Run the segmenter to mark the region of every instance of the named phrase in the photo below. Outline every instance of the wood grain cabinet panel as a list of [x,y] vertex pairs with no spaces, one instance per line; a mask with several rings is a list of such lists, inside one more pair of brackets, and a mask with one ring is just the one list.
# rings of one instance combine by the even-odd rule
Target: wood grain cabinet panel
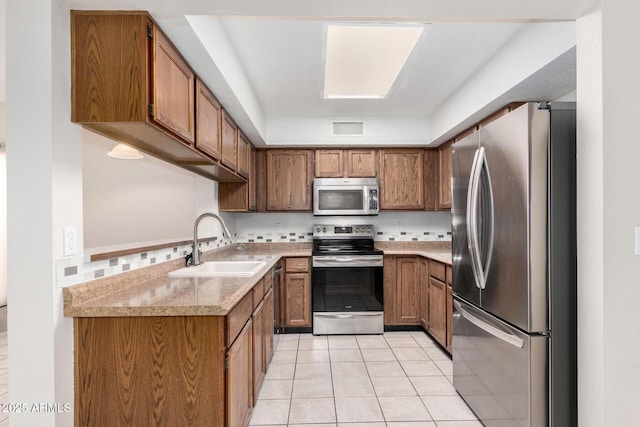
[[[227,352],[226,385],[226,426],[244,426],[248,425],[252,410],[253,404],[253,349],[252,345],[253,341],[252,336],[253,329],[251,320],[249,320]],[[221,397],[217,395],[217,400]],[[218,425],[214,423],[209,425]]]
[[246,136],[242,131],[238,129],[237,144],[237,173],[244,177],[248,177],[250,173],[250,164],[251,160],[250,158],[252,145],[249,140]]
[[175,316],[169,317],[74,318],[75,403],[74,408],[74,425],[79,427],[169,425],[211,426],[225,424],[225,405],[222,392],[225,387],[224,354],[225,346],[223,317],[207,316]]
[[439,160],[440,162],[439,150],[435,149],[426,149],[424,155],[425,160],[424,173],[424,180],[425,184],[424,189],[425,193],[424,197],[425,203],[425,210],[430,211],[436,211],[440,209],[439,203],[440,185],[440,175]]
[[196,110],[197,114],[195,142],[197,148],[209,155],[214,159],[219,160],[221,155],[221,125],[222,107],[213,95],[208,89],[200,80],[196,80]]
[[285,273],[285,312],[284,327],[311,327],[311,302],[310,273]]
[[195,74],[159,30],[157,26],[153,26],[153,48],[154,70],[153,99],[153,114],[154,120],[191,143],[195,142],[194,100]]
[[254,311],[252,316],[253,322],[253,334],[252,338],[253,348],[253,369],[252,373],[253,377],[252,385],[253,389],[252,396],[253,396],[252,405],[255,405],[257,400],[259,391],[264,379],[266,371],[265,356],[265,327],[266,315],[264,302],[263,299]]
[[313,150],[267,150],[266,155],[266,211],[312,211],[313,157]]
[[340,149],[336,149],[332,150],[315,150],[315,177],[321,178],[340,177],[344,177],[344,151]]
[[424,149],[380,149],[380,210],[424,210]]
[[222,137],[221,160],[223,164],[233,170],[237,169],[238,162],[237,155],[237,125],[224,109],[222,112]]
[[[203,85],[196,89],[196,75],[147,12],[135,11],[85,11],[73,10],[71,14],[71,121],[108,138],[126,142],[150,155],[214,180],[236,182],[243,179],[212,160],[216,155],[196,146],[198,119],[205,127],[201,134],[210,136],[211,141],[198,141],[202,147],[215,143],[215,119],[209,124],[197,110],[197,97],[202,102],[212,101],[203,98]],[[201,113],[206,117],[216,113],[206,110]],[[220,108],[213,102],[203,108]]]
[[264,367],[265,373],[272,358],[274,350],[274,303],[273,288],[270,287],[264,298],[265,311],[264,334]]
[[339,178],[377,177],[377,150],[373,149],[333,149],[329,150],[315,150],[315,177],[332,178],[330,177]]
[[428,330],[429,297],[428,264],[428,260],[424,258],[421,258],[422,275],[420,283],[420,323],[422,327],[426,330]]
[[377,150],[373,149],[350,149],[346,151],[346,177],[360,177],[364,178],[369,177],[377,177]]
[[420,325],[423,314],[422,309],[421,289],[424,282],[424,263],[420,256],[384,256],[384,324],[392,326],[409,325]]
[[451,157],[452,151],[451,144],[448,144],[440,148],[439,153],[440,184],[439,189],[439,210],[451,209],[452,190],[451,183],[452,172],[451,167]]
[[429,308],[428,317],[428,331],[436,341],[446,348],[447,344],[447,285],[444,280],[446,276],[446,266],[438,261],[429,260],[429,299],[428,304]]
[[452,267],[447,264],[446,271],[446,282],[447,286],[446,297],[446,323],[447,321],[446,330],[446,348],[449,353],[452,354],[453,334],[453,319],[452,315],[453,311],[453,302],[452,279]]

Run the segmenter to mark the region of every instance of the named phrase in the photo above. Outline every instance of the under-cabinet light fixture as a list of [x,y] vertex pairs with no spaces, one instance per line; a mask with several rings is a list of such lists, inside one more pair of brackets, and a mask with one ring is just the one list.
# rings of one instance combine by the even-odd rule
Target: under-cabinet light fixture
[[390,25],[386,24],[348,25],[331,24],[327,27],[326,40],[324,94],[325,99],[382,99],[387,95],[424,30],[427,24],[411,25]]
[[141,159],[144,157],[138,150],[127,145],[122,143],[118,143],[110,152],[107,153],[108,156],[119,159],[133,160],[137,159]]

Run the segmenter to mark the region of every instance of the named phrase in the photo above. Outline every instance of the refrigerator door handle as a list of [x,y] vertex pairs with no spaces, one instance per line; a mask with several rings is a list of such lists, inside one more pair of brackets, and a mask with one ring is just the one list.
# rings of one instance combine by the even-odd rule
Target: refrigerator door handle
[[503,331],[485,322],[462,308],[461,304],[454,300],[454,305],[457,311],[467,320],[476,326],[495,337],[515,347],[520,348],[524,348],[524,341],[518,337]]
[[477,242],[478,238],[477,233],[477,212],[475,211],[476,199],[478,195],[479,185],[478,179],[479,175],[479,170],[478,165],[480,149],[475,151],[471,169],[468,189],[467,194],[466,219],[468,244],[471,265],[476,287],[480,290],[480,283],[478,267],[479,248]]
[[[490,173],[489,171],[484,147],[480,147],[475,154],[471,172],[470,182],[468,190],[467,201],[467,226],[468,244],[470,255],[472,268],[477,288],[481,289],[485,289],[493,250],[493,238],[494,204]],[[488,198],[486,217],[484,222],[487,226],[486,237],[488,240],[486,251],[486,259],[483,266],[479,230],[480,212],[479,198],[483,171],[485,174],[487,184],[483,186]]]

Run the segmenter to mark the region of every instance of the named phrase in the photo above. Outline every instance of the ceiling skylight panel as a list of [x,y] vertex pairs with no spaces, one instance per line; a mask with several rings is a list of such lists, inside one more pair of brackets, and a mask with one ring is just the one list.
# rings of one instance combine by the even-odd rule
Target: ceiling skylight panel
[[362,25],[329,25],[327,29],[324,97],[329,98],[383,98],[387,95],[414,47],[424,30],[424,26]]

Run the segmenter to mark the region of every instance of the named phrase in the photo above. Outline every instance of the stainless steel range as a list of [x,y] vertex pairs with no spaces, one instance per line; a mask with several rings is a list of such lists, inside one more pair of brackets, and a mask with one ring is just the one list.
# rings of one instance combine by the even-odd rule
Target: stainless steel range
[[372,224],[358,225],[320,225],[313,225],[312,280],[313,333],[318,335],[333,334],[381,334],[384,330],[383,307],[383,252],[374,248],[374,230]]

